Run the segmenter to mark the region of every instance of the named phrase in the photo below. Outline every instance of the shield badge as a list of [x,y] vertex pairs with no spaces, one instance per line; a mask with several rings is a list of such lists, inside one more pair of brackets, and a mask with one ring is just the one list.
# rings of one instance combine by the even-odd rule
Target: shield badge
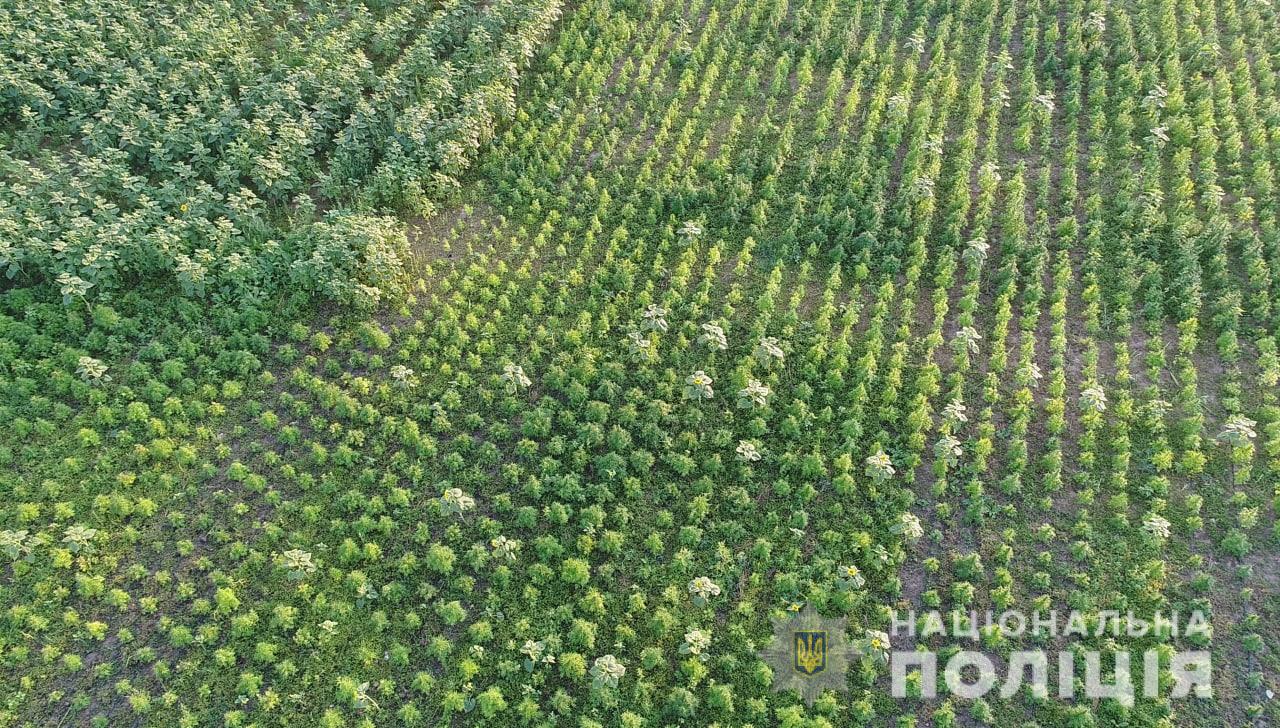
[[796,672],[810,676],[823,672],[826,668],[827,660],[827,631],[816,631],[795,631],[793,644],[794,656],[794,668]]

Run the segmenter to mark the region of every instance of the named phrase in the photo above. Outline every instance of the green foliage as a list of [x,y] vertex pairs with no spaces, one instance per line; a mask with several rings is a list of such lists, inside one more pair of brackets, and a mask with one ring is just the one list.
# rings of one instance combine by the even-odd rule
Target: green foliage
[[[13,275],[0,295],[0,656],[13,688],[0,703],[0,725],[141,723],[149,725],[789,725],[1204,725],[1273,719],[1274,595],[1280,443],[1277,271],[1274,12],[1263,3],[937,3],[721,0],[576,3],[551,33],[559,2],[203,2],[184,8],[109,1],[0,9],[8,85],[0,98],[0,268]],[[1211,649],[1217,701],[1065,704],[1055,699],[895,700],[886,694],[889,609],[1209,611],[1216,629],[1193,637],[1106,635],[1070,647]],[[773,621],[807,604],[848,622],[863,656],[839,693],[802,706],[758,655]],[[979,647],[999,655],[1046,646],[1033,637],[979,624]],[[956,640],[919,638],[945,655]]]
[[46,4],[6,10],[1,20],[9,32],[3,60],[12,77],[0,105],[7,140],[1,153],[0,272],[7,278],[56,284],[66,303],[109,296],[142,282],[179,289],[185,295],[232,302],[289,289],[346,305],[367,305],[402,288],[401,268],[408,253],[403,226],[389,218],[339,211],[316,220],[316,209],[336,203],[360,211],[399,209],[426,216],[450,192],[499,123],[514,112],[514,89],[528,49],[545,36],[559,11],[559,2],[501,2],[457,11],[373,4],[302,13],[277,0],[235,4],[212,0],[176,7],[146,7],[124,0],[106,0],[89,5]]

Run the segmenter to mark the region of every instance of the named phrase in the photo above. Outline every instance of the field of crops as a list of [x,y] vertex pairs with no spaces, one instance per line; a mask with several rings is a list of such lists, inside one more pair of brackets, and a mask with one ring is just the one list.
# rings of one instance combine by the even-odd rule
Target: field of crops
[[[42,1],[0,6],[0,667],[0,728],[24,726],[883,726],[1280,726],[1280,9],[1265,0],[357,0]],[[1003,660],[1017,650],[1125,650],[1142,651],[1210,650],[1213,697],[1062,700],[1033,691],[974,699],[890,695],[890,671],[868,642],[909,610],[1205,613],[1211,628],[1191,635],[1089,633],[1069,642],[981,627],[977,645]],[[760,658],[778,620],[807,606],[842,619],[862,651],[842,685],[813,701],[774,688],[775,668]],[[893,650],[952,649],[966,638],[892,635]]]

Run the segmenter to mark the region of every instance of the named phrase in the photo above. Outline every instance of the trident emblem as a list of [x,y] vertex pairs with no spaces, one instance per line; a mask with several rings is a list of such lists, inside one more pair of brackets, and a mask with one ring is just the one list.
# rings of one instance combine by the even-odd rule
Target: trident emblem
[[811,676],[823,672],[826,668],[826,656],[827,650],[826,631],[795,631],[794,636],[794,669],[801,674]]

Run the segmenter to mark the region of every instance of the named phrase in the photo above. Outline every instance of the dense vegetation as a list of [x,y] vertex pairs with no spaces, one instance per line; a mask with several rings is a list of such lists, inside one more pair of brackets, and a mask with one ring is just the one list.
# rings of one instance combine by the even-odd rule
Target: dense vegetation
[[[37,11],[5,11],[5,186],[0,261],[16,274],[0,305],[0,586],[0,725],[735,725],[1264,726],[1280,721],[1280,355],[1280,230],[1276,222],[1280,165],[1280,11],[1255,0],[764,0],[584,0],[551,27],[555,5],[534,3],[209,4],[191,13],[139,3],[45,4],[51,31]],[[866,663],[811,708],[773,683],[758,655],[776,616],[806,604],[850,619],[851,638],[888,628],[890,608],[1206,611],[1214,626],[1207,638],[1090,637],[1086,648],[1209,647],[1214,657],[1214,700],[1073,703],[1021,694],[1010,700],[890,699],[885,669]],[[382,308],[315,316],[304,298],[269,295],[294,286],[347,302],[386,284]],[[996,655],[1045,645],[988,629],[980,643]],[[169,275],[190,295],[160,298],[138,280]],[[203,290],[178,269],[209,250]],[[525,48],[538,50],[513,98],[514,71]],[[413,237],[406,273],[383,258]],[[96,285],[86,294],[49,281],[62,273]]]
[[[5,125],[0,165],[0,273],[10,278],[56,280],[66,301],[98,298],[139,283],[170,284],[188,295],[223,300],[262,298],[287,287],[347,304],[376,303],[382,292],[395,288],[407,248],[402,225],[369,213],[391,209],[430,215],[433,197],[453,187],[500,120],[511,116],[518,73],[559,12],[557,0],[501,0],[491,3],[229,2],[166,3],[106,0],[92,3],[35,2],[5,9],[0,19],[5,67],[0,112]],[[320,219],[318,210],[342,205]]]

